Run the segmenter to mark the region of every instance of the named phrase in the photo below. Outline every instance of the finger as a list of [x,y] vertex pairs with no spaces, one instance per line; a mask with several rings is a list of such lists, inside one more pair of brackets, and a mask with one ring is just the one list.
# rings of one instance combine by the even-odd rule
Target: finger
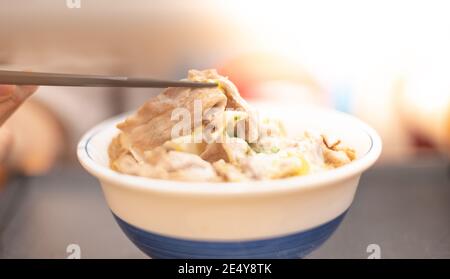
[[0,102],[11,98],[15,93],[16,89],[17,86],[13,85],[8,85],[0,84]]
[[17,96],[17,100],[22,101],[23,101],[34,93],[38,88],[38,86],[32,85],[24,85],[20,86],[17,86],[17,93],[16,91]]
[[26,86],[4,85],[0,85],[0,125],[2,125],[19,106],[32,94],[37,90],[38,86]]
[[38,88],[38,86],[32,85],[25,85],[21,86],[11,85],[0,84],[0,102],[5,101],[10,99],[15,102],[19,103],[23,101],[35,92]]

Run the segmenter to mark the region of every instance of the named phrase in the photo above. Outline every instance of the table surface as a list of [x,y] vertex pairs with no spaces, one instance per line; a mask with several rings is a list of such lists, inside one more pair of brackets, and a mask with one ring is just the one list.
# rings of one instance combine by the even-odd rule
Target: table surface
[[[379,245],[381,258],[450,258],[450,191],[449,166],[447,161],[436,158],[415,163],[407,162],[373,167],[363,175],[353,203],[343,222],[332,237],[321,247],[306,258],[366,258],[371,254],[366,251],[369,244]],[[75,164],[60,166],[47,176],[15,179],[9,183],[0,195],[0,258],[64,258],[68,256],[66,249],[69,244],[79,244],[82,258],[147,258],[122,233],[113,218],[105,202],[98,182]]]

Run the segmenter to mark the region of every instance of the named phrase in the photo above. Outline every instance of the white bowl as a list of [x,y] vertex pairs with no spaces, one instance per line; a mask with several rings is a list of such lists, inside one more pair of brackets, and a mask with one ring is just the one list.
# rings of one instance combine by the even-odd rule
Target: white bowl
[[124,115],[106,121],[98,125],[85,134],[78,145],[78,158],[86,170],[99,179],[107,202],[122,229],[137,246],[152,257],[215,258],[224,257],[248,257],[252,258],[275,257],[302,257],[323,243],[337,227],[351,204],[362,172],[374,164],[381,152],[382,144],[379,136],[374,130],[353,116],[334,111],[310,107],[291,107],[275,108],[259,104],[257,109],[267,115],[274,116],[284,121],[289,134],[294,136],[306,130],[313,130],[339,138],[347,145],[355,149],[358,158],[350,164],[324,172],[305,176],[276,180],[245,183],[195,183],[152,179],[122,174],[109,169],[107,150],[112,138],[117,134],[116,124],[124,119]]

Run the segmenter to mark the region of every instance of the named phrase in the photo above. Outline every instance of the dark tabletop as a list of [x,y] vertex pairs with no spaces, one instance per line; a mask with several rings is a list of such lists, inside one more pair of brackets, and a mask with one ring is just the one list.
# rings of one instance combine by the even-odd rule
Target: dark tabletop
[[[366,258],[371,254],[366,251],[369,244],[378,244],[382,258],[450,258],[450,184],[448,162],[438,158],[431,158],[415,163],[407,162],[375,166],[363,175],[354,201],[345,219],[334,235],[320,248],[307,257],[309,258]],[[79,244],[82,258],[147,258],[122,233],[116,224],[106,204],[97,181],[76,165],[59,166],[47,176],[28,178],[18,178],[10,182],[0,194],[0,258],[64,258],[68,256],[66,249],[69,244]]]

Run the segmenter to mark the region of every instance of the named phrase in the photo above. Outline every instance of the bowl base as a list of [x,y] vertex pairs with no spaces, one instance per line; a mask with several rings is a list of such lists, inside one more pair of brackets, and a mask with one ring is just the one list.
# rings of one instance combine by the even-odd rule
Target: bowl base
[[199,258],[203,259],[214,258],[222,258],[243,259],[247,258],[258,259],[270,258],[275,259],[301,258],[313,251],[323,244],[332,234],[340,224],[346,213],[346,211],[333,220],[311,229],[285,236],[259,240],[245,241],[203,241],[189,240],[164,236],[146,231],[129,224],[120,218],[113,214],[120,227],[131,241],[142,251],[152,258],[177,258],[190,259]]

